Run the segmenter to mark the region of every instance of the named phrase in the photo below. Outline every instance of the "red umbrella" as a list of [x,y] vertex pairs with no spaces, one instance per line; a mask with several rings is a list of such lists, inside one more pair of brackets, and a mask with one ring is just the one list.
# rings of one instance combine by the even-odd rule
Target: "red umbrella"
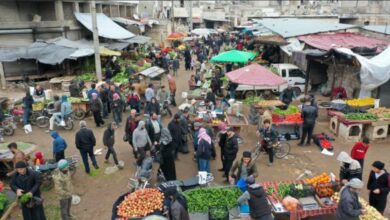
[[182,33],[178,32],[175,32],[171,33],[169,36],[168,34],[167,40],[179,40],[184,38],[186,36]]
[[228,73],[226,75],[229,79],[231,81],[238,84],[257,86],[278,86],[287,83],[287,81],[281,77],[271,72],[271,71],[264,67],[260,65],[256,64],[252,64],[247,66],[246,66]]

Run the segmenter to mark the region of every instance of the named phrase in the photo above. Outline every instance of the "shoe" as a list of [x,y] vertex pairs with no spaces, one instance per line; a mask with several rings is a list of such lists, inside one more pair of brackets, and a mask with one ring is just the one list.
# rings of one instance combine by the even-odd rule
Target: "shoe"
[[96,169],[99,169],[99,166],[97,165],[93,167]]
[[274,164],[270,162],[268,164],[269,168],[270,167]]
[[107,164],[109,163],[109,160],[104,160],[104,163]]
[[299,143],[298,146],[302,147],[303,145],[303,143]]
[[225,169],[222,168],[218,169],[218,171],[223,172],[224,170]]

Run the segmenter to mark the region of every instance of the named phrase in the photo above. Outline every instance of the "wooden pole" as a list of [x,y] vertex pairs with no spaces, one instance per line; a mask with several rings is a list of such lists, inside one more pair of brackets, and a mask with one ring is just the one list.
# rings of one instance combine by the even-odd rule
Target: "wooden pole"
[[6,89],[6,82],[4,70],[2,62],[0,62],[0,77],[1,85],[2,89]]
[[[92,19],[93,37],[94,48],[95,56],[95,68],[96,74],[98,81],[101,81],[102,79],[102,73],[100,56],[99,41],[98,29],[97,24],[96,8],[96,4],[95,0],[91,0],[90,7]],[[110,8],[110,13],[111,11],[111,6]]]

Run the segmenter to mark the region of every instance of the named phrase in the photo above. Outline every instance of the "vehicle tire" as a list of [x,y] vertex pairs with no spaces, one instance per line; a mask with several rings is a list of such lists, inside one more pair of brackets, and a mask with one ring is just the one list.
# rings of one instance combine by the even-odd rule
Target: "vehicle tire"
[[74,126],[74,124],[72,120],[67,120],[65,123],[64,129],[67,130],[72,130]]
[[42,188],[46,191],[47,191],[51,190],[54,186],[54,182],[51,176],[51,174],[44,173],[42,174],[41,175],[41,181],[42,179],[41,188]]
[[32,112],[29,118],[30,124],[33,125],[37,125],[37,121],[38,117],[40,117],[42,114],[39,112]]
[[246,98],[250,97],[255,96],[255,91],[251,90],[247,91],[244,93],[244,98]]
[[80,109],[76,110],[73,112],[73,115],[74,119],[78,120],[82,120],[85,119],[86,116],[86,112]]
[[14,129],[12,127],[8,126],[7,126],[3,128],[3,132],[4,136],[12,136],[14,133]]
[[293,87],[293,89],[295,93],[296,97],[298,97],[302,92],[300,88],[298,87]]
[[36,125],[41,128],[45,128],[49,127],[49,118],[47,117],[43,117],[38,119],[37,118]]
[[285,157],[289,154],[290,150],[290,144],[284,141],[285,142],[281,142],[279,147],[274,149],[275,155],[276,158],[281,159]]

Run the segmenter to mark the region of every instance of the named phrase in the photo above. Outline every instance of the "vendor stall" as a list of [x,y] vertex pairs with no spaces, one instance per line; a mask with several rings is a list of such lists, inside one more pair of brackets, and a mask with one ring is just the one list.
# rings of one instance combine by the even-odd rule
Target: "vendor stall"
[[151,81],[147,82],[155,84],[154,82],[156,82],[156,80],[159,88],[161,85],[161,78],[162,74],[166,72],[166,70],[157,66],[153,66],[140,72],[139,74],[144,76]]
[[287,140],[292,140],[299,139],[303,122],[300,111],[298,107],[293,105],[289,105],[287,109],[283,110],[279,108],[278,107],[273,110],[272,115],[272,123],[275,127],[279,134],[280,134],[284,135]]
[[90,103],[88,99],[86,99],[75,97],[69,97],[69,99],[68,99],[72,106],[73,114],[74,119],[78,120],[82,120],[87,116],[90,111]]
[[[0,145],[0,168],[0,176],[4,175],[12,170],[13,170],[13,166],[12,161],[14,155],[13,154],[8,148],[8,143],[3,143],[1,144]],[[29,155],[37,149],[36,145],[30,143],[20,142],[16,142],[17,145],[19,150],[23,151],[25,155]]]

